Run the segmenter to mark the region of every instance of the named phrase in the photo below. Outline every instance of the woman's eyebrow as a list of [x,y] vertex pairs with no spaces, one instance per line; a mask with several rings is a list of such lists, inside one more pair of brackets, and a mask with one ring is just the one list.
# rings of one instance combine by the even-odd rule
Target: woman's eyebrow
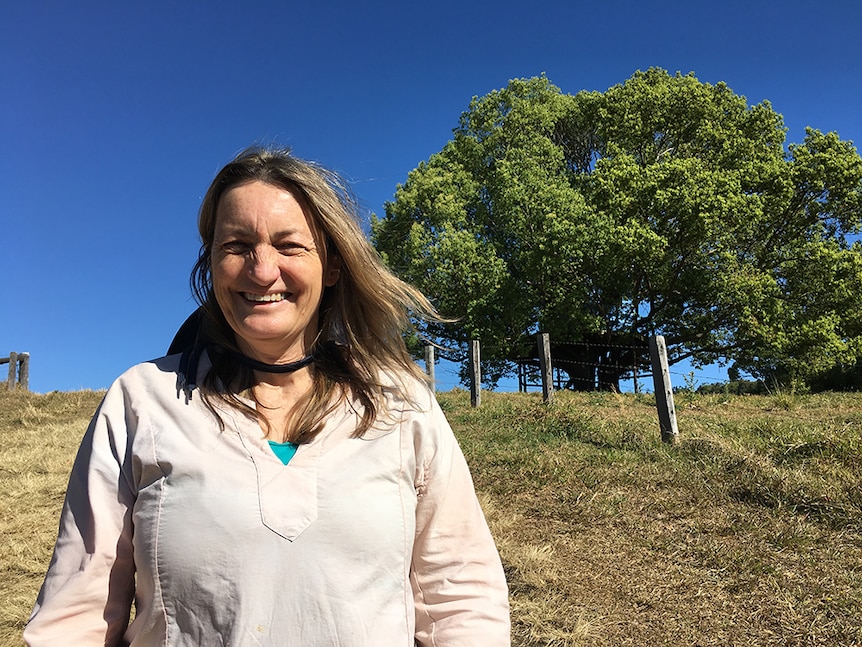
[[276,239],[277,240],[285,238],[294,237],[300,234],[306,233],[297,229],[287,229],[285,230],[277,231],[272,235],[272,239]]
[[[241,224],[227,224],[217,230],[217,233],[228,236],[235,235],[257,235],[257,230],[253,227],[248,226]],[[290,228],[277,231],[270,235],[270,239],[275,240],[281,240],[303,234],[302,230],[295,228]]]

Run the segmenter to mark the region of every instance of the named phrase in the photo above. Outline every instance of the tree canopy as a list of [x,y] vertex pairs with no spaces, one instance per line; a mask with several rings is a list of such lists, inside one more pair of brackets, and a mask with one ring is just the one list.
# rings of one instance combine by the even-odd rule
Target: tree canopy
[[[602,92],[563,93],[545,77],[511,81],[506,88],[473,99],[446,146],[412,171],[372,226],[372,240],[391,269],[429,295],[443,314],[460,319],[457,325],[430,325],[423,333],[445,345],[462,345],[470,338],[481,339],[484,357],[495,358],[499,375],[537,331],[549,332],[553,339],[607,344],[591,361],[607,363],[610,350],[657,333],[665,336],[673,362],[689,358],[697,365],[723,360],[757,377],[804,380],[862,356],[862,317],[856,303],[862,292],[862,249],[856,239],[862,224],[862,160],[853,145],[834,134],[808,129],[803,143],[786,145],[783,118],[766,102],[751,106],[723,83],[713,85],[654,67]],[[613,370],[603,385],[614,384]]]

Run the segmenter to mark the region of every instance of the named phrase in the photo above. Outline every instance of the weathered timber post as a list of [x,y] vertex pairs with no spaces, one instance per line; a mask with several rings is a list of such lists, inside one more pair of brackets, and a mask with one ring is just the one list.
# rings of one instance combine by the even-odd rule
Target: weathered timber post
[[19,354],[19,362],[20,364],[18,374],[18,385],[25,391],[29,391],[29,362],[30,354],[26,352]]
[[479,407],[481,403],[481,380],[480,357],[480,344],[478,340],[471,340],[469,345],[468,362],[471,396],[471,406],[475,407]]
[[428,375],[431,389],[436,392],[435,369],[435,351],[433,346],[429,344],[424,347],[426,375]]
[[13,352],[10,352],[9,359],[9,364],[7,385],[7,389],[11,391],[15,389],[16,385],[18,358],[17,353]]
[[552,403],[554,395],[553,373],[549,334],[547,333],[537,333],[536,337],[537,339],[538,354],[542,386],[543,400],[546,403]]
[[19,387],[26,391],[29,391],[29,353],[17,353],[11,352],[9,357],[0,358],[0,365],[8,363],[9,365],[6,384],[8,390],[12,391]]
[[672,388],[669,371],[665,341],[663,336],[651,336],[649,342],[655,395],[661,431],[662,441],[669,443],[677,442],[679,433],[676,420]]

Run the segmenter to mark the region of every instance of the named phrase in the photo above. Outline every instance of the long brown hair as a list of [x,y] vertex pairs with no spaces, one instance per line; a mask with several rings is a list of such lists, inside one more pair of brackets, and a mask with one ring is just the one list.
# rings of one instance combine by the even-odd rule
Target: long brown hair
[[252,181],[260,181],[289,191],[302,204],[325,237],[327,254],[340,259],[339,281],[324,291],[319,314],[319,329],[314,351],[313,389],[298,403],[289,438],[295,442],[307,442],[321,431],[326,416],[351,393],[364,407],[355,435],[360,436],[368,430],[378,416],[387,390],[395,388],[406,394],[408,380],[425,377],[406,349],[402,333],[411,328],[411,317],[441,321],[433,306],[421,292],[397,278],[386,268],[360,228],[357,205],[340,177],[316,164],[293,156],[288,149],[254,147],[241,152],[216,175],[201,203],[198,224],[202,245],[191,275],[192,291],[206,313],[202,329],[209,342],[212,367],[199,385],[205,402],[223,425],[214,405],[218,400],[261,420],[266,421],[236,395],[254,385],[253,372],[219,349],[237,351],[235,336],[213,295],[211,258],[219,199],[231,188]]

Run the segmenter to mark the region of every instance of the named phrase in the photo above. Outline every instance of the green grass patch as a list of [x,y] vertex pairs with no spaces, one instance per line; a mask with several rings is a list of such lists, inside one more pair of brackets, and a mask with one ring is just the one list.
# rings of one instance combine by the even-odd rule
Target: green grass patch
[[[514,646],[619,645],[862,645],[862,395],[844,394],[739,396],[686,394],[676,400],[681,442],[663,445],[651,395],[557,393],[554,405],[545,405],[538,394],[483,394],[481,408],[470,408],[469,393],[457,390],[437,395],[463,447],[510,580]],[[0,526],[4,539],[0,593],[0,645],[20,645],[20,633],[49,560],[67,476],[77,445],[102,394],[83,392],[46,394],[0,393],[0,430],[5,440],[0,470]]]

